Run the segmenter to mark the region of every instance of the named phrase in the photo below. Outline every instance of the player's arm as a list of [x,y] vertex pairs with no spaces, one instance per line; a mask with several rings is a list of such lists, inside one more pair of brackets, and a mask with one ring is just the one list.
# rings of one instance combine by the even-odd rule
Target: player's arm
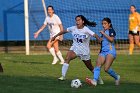
[[140,14],[137,14],[138,23],[138,27],[140,27]]
[[58,33],[58,34],[53,37],[52,37],[51,41],[54,41],[56,37],[64,34],[68,32],[67,30],[64,30]]
[[46,26],[46,24],[43,24],[38,31],[34,33],[34,38],[37,38],[40,32],[42,32]]
[[101,38],[96,34],[94,33],[96,32],[94,32],[89,29],[87,29],[87,33],[96,38],[97,40],[97,42],[98,40],[100,44],[102,40],[102,38]]
[[60,28],[61,33],[64,29],[63,30],[63,25],[61,23],[59,26]]
[[[63,31],[63,27],[61,19],[56,15],[56,18],[55,19],[57,23],[59,26],[61,33]],[[62,41],[63,39],[63,35],[60,35],[60,36],[59,40]]]
[[140,26],[140,14],[137,13],[136,16],[138,22],[137,26],[133,29],[133,33],[137,33],[138,29]]
[[102,38],[100,38],[97,34],[93,34],[93,35],[97,40],[100,44],[102,40]]
[[[59,26],[60,28],[61,33],[63,30],[63,25],[61,23]],[[60,35],[60,41],[64,40],[63,39],[63,35]]]
[[111,34],[109,37],[107,34],[106,35],[104,31],[100,31],[100,33],[106,37],[110,42],[114,42],[114,38],[115,34],[114,32],[110,32]]

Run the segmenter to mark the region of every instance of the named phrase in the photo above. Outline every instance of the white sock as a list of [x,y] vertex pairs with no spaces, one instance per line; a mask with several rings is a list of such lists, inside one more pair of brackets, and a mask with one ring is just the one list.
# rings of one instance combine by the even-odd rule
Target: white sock
[[64,60],[62,56],[62,53],[59,51],[56,53],[61,62],[64,62]]
[[49,49],[50,53],[54,56],[53,57],[57,59],[57,56],[56,56],[54,48],[53,47]]
[[69,65],[70,64],[64,63],[62,67],[62,76],[64,76],[65,78]]

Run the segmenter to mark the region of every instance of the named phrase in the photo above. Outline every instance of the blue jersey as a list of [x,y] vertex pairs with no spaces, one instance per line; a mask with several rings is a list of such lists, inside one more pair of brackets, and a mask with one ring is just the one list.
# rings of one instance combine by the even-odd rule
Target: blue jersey
[[[105,52],[114,51],[115,52],[116,51],[115,48],[114,42],[111,42],[103,35],[101,36],[103,40],[102,39],[101,46],[101,51],[99,52]],[[114,30],[114,29],[111,28],[111,29],[105,31],[105,35],[106,34],[111,37],[114,37],[115,39],[116,34]]]

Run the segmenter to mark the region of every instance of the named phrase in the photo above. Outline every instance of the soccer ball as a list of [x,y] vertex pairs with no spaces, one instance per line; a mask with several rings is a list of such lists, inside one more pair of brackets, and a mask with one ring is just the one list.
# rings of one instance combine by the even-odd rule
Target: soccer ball
[[74,88],[78,88],[82,86],[82,84],[80,80],[79,79],[75,79],[71,81],[71,87]]

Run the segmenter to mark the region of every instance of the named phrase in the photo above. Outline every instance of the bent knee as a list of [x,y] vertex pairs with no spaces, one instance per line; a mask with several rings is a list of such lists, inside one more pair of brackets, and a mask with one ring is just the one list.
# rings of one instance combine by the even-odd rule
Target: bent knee
[[47,45],[46,48],[49,49],[51,48],[51,45]]
[[140,43],[139,42],[135,42],[137,46],[140,46]]

